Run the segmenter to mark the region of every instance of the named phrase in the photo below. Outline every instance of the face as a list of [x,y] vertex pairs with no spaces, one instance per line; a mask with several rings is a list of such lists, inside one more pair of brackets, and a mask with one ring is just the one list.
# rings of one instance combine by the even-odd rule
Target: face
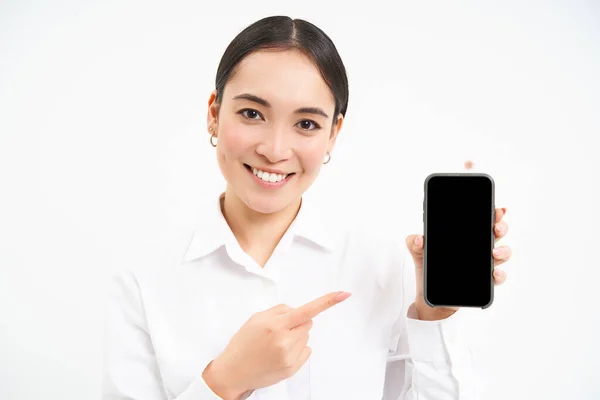
[[236,194],[249,208],[261,213],[272,213],[297,205],[302,195],[316,179],[328,152],[332,151],[343,120],[341,113],[337,123],[333,125],[335,103],[333,95],[323,79],[318,69],[308,57],[295,50],[285,51],[258,51],[249,55],[239,64],[236,72],[225,86],[220,105],[215,103],[216,92],[212,93],[209,101],[208,126],[216,133],[218,144],[216,149],[219,166],[228,184],[228,191]]

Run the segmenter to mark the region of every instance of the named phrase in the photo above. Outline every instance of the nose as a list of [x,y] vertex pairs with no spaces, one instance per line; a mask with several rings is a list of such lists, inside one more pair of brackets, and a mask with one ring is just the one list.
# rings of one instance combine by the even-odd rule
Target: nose
[[291,132],[289,132],[285,129],[271,129],[262,139],[257,147],[257,153],[268,159],[271,163],[275,163],[289,159],[292,155]]

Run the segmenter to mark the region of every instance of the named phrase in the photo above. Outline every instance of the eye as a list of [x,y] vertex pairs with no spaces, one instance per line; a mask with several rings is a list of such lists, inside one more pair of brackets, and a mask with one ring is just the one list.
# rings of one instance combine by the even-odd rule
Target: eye
[[256,110],[252,109],[243,109],[238,112],[238,114],[241,114],[244,118],[249,119],[255,120],[259,119],[263,119],[261,114]]
[[[309,120],[303,120],[298,123],[298,124],[301,129],[306,130],[316,130],[320,129],[320,126],[315,121]],[[312,129],[311,127],[312,125]]]

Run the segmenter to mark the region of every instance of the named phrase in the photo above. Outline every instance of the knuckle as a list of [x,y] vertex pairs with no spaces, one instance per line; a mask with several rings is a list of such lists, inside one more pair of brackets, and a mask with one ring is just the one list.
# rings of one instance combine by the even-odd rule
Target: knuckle
[[281,325],[276,319],[267,317],[261,320],[261,324],[264,329],[267,333],[276,334],[281,331]]
[[249,325],[260,326],[265,325],[267,319],[263,312],[259,312],[250,316],[250,317],[247,322]]
[[287,340],[283,338],[278,338],[280,339],[276,341],[274,345],[276,352],[281,355],[284,356],[287,354],[288,344]]
[[279,305],[275,306],[274,311],[277,313],[283,313],[289,311],[290,307],[285,304],[277,304]]
[[263,312],[256,312],[250,316],[249,321],[254,321],[259,320],[263,318],[264,314]]

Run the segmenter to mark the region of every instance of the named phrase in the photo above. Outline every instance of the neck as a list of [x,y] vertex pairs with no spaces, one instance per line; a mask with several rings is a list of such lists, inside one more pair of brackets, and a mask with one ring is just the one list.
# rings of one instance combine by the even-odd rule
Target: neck
[[223,214],[226,220],[238,242],[244,251],[250,252],[254,249],[262,249],[271,253],[279,242],[295,218],[299,210],[301,200],[296,201],[280,211],[268,214],[258,212],[248,207],[233,191],[228,185],[224,197],[221,203]]

